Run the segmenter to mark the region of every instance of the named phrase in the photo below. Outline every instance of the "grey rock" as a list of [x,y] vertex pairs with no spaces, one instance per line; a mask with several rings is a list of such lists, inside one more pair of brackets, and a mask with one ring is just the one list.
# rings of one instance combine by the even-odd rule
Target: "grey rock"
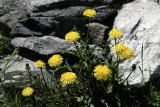
[[[0,62],[0,68],[3,70],[1,71],[5,70],[5,76],[4,74],[1,78],[0,86],[7,87],[9,87],[13,85],[17,87],[22,87],[27,86],[27,85],[32,83],[35,82],[36,79],[41,78],[42,80],[42,77],[41,70],[35,66],[34,62],[26,58],[16,55],[17,56],[13,56],[10,60],[8,64],[6,60],[8,59],[8,57],[4,58],[5,59],[0,60],[1,64]],[[50,82],[51,84],[52,80],[51,82],[51,77],[49,73],[44,69],[42,71],[44,75],[46,81]],[[30,66],[29,67],[29,72],[27,69],[26,65]]]
[[[37,52],[36,54],[37,56],[37,53],[43,55],[48,55],[57,53],[64,52],[64,50],[76,50],[75,44],[67,42],[67,41],[56,37],[50,36],[45,36],[43,37],[29,37],[25,38],[19,37],[16,38],[11,41],[12,45],[16,47],[28,49],[34,51],[31,53],[36,52]],[[89,48],[94,50],[93,55],[95,55],[97,57],[103,59],[101,60],[106,60],[103,56],[104,52],[103,54],[102,49],[94,44],[90,45],[89,44]],[[80,43],[76,43],[77,47],[80,47],[81,46]],[[23,55],[25,56],[24,53]],[[33,60],[32,58],[31,60]]]
[[153,2],[159,3],[160,1],[160,0],[142,0],[145,1],[155,1]]
[[99,1],[95,0],[22,0],[22,1],[30,11],[36,12],[39,11],[43,11],[50,10],[54,8],[59,8],[64,7],[65,4],[65,7],[73,6],[77,6],[80,5],[78,6],[89,5],[93,5],[91,6],[96,5],[103,5],[110,4],[115,0],[97,0]]
[[[38,32],[38,36],[41,36],[41,32],[44,35],[54,35],[56,31],[57,33],[58,31],[57,35],[61,35],[62,36],[61,32],[65,32],[65,33],[72,29],[73,25],[81,25],[83,24],[85,19],[82,19],[77,21],[77,19],[82,18],[82,11],[85,9],[90,8],[94,8],[98,13],[97,15],[92,21],[109,24],[112,25],[112,22],[117,12],[115,8],[114,7],[121,2],[114,0],[1,0],[0,3],[0,21],[2,26],[4,24],[9,26],[10,29],[14,25],[13,29],[11,34],[16,35],[20,35],[25,36],[29,34],[30,36],[35,35],[36,37]],[[21,24],[26,28],[22,28],[20,30],[18,26]],[[26,32],[26,29],[27,29],[29,33],[26,33],[22,34],[23,30],[24,29],[24,32]],[[29,24],[27,23],[33,23],[33,26],[28,26]],[[131,0],[123,0],[123,2],[126,2]],[[37,32],[36,27],[40,28]],[[26,16],[29,17],[31,16],[31,18],[26,18]],[[18,21],[20,24],[16,24]],[[45,29],[49,29],[49,31],[47,30]],[[52,26],[49,25],[51,24]],[[50,31],[52,30],[53,32]]]
[[10,32],[11,35],[22,36],[43,36],[43,34],[41,32],[37,31],[38,32],[34,31],[33,31],[26,27],[22,24],[21,23],[17,23],[12,29],[11,34]]
[[[119,11],[118,15],[115,20],[114,24],[114,28],[116,28],[120,29],[124,32],[124,36],[118,41],[125,44],[130,48],[134,49],[135,53],[134,58],[125,61],[120,64],[119,71],[119,75],[123,75],[123,79],[126,79],[130,73],[132,73],[131,74],[127,80],[130,85],[141,84],[143,84],[149,81],[151,77],[155,76],[153,75],[159,76],[160,54],[160,26],[160,6],[156,3],[152,1],[142,1],[138,0],[131,3],[124,5],[122,9]],[[135,63],[136,67],[136,68],[134,72],[132,72],[132,67]],[[142,50],[142,45],[143,47],[143,62],[141,56]],[[142,69],[143,73],[141,72],[140,68]]]
[[3,69],[1,70],[6,72],[15,71],[26,71],[26,64],[29,64],[31,71],[37,70],[35,66],[34,67],[34,62],[25,58],[24,58],[20,56],[16,56],[18,55],[14,56],[11,56],[13,57],[9,56],[4,58],[5,59],[0,60],[0,68]]
[[62,18],[66,18],[64,17],[69,18],[73,18],[79,16],[80,16],[81,12],[85,9],[86,9],[86,6],[72,6],[70,7],[63,8],[61,9],[56,9],[58,8],[55,9],[43,12],[33,13],[32,16],[37,17],[53,17],[57,19]]
[[109,64],[106,58],[102,55],[106,54],[104,53],[102,48],[97,46],[98,45],[92,44],[94,45],[89,45],[89,48],[94,50],[93,54],[98,58],[102,59],[103,60],[107,63]]
[[88,28],[90,32],[90,38],[93,44],[97,44],[97,45],[102,43],[103,39],[104,41],[104,36],[106,35],[105,32],[109,27],[103,25],[98,23],[90,23],[86,25]]
[[[21,21],[13,26],[11,33],[12,35],[35,36],[50,35],[62,37],[68,32],[73,29],[74,26],[76,26],[78,30],[85,31],[85,30],[84,26],[86,22],[86,18],[82,15],[82,12],[89,7],[83,6],[72,6],[74,7],[70,7],[62,9],[54,9],[49,11],[43,12],[33,13],[32,16],[26,19]],[[108,6],[99,6],[94,8],[97,12],[97,13],[96,17],[91,20],[91,22],[97,22],[101,23],[105,22],[111,23],[107,21],[111,19],[110,18],[115,16],[117,12],[116,9],[113,9]],[[28,33],[22,33],[27,31],[26,30],[26,29],[29,30]],[[21,25],[21,27],[18,26]],[[106,24],[108,23],[104,23]],[[33,24],[30,24],[31,23]]]
[[11,42],[12,45],[16,47],[26,48],[39,53],[40,54],[44,55],[57,53],[62,52],[66,49],[68,49],[72,47],[74,45],[62,39],[56,37],[50,36],[45,36],[43,37],[30,37],[24,38],[20,37],[14,38]]
[[12,25],[13,25],[20,20],[26,18],[26,14],[28,14],[28,12],[22,3],[18,0],[1,0],[0,3],[0,22],[2,22],[9,26],[11,29]]
[[86,6],[73,6],[61,9],[55,9],[43,12],[33,13],[32,16],[35,17],[53,17],[57,20],[62,20],[70,18],[84,18],[82,14],[85,9],[89,9],[91,8],[96,10],[97,14],[93,19],[95,21],[102,21],[107,20],[107,18],[111,15],[113,15],[117,13],[117,10],[113,8],[110,8],[107,4],[106,6],[102,5],[103,6],[96,6],[92,7]]
[[37,36],[50,35],[54,35],[56,30],[55,25],[56,27],[57,23],[54,19],[53,17],[32,17],[34,18],[30,18],[22,20],[17,23],[13,26],[10,34],[12,35],[19,36]]

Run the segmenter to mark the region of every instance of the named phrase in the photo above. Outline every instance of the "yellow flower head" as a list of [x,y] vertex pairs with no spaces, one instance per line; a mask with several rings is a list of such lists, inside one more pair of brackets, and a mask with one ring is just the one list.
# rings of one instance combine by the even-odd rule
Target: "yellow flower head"
[[72,72],[66,72],[62,74],[60,80],[62,83],[66,84],[70,84],[74,83],[77,78],[76,74]]
[[34,89],[30,87],[27,87],[22,90],[22,95],[25,96],[29,96],[33,94],[34,90]]
[[118,53],[118,55],[122,58],[128,59],[134,56],[134,51],[131,49],[128,48],[126,49],[125,50]]
[[91,18],[95,16],[97,14],[95,10],[91,9],[86,9],[83,13],[84,16]]
[[108,35],[112,38],[116,39],[120,38],[123,34],[123,32],[121,30],[117,29],[112,29],[109,33]]
[[50,67],[56,67],[62,64],[63,62],[63,57],[61,55],[57,54],[53,55],[50,59],[49,57],[48,63]]
[[110,79],[112,71],[110,70],[108,66],[104,65],[97,65],[94,70],[94,77],[98,80],[105,80]]
[[80,37],[80,34],[77,32],[70,32],[65,35],[65,40],[70,41],[68,42],[73,42],[77,41]]
[[134,51],[123,44],[117,44],[111,48],[116,51],[119,57],[120,56],[122,58],[128,59],[129,58],[133,57],[134,55]]
[[43,61],[39,60],[35,62],[35,66],[37,66],[39,68],[44,68],[45,67],[45,63]]
[[111,48],[117,52],[120,52],[128,48],[128,47],[123,44],[119,44],[121,43],[117,44]]

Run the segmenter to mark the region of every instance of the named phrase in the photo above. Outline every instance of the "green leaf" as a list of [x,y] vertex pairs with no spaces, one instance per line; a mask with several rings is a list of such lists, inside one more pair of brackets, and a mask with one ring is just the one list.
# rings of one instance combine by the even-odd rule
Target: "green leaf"
[[81,97],[75,97],[77,100],[77,102],[82,102],[84,98],[84,96],[79,96]]
[[108,93],[108,94],[112,92],[113,88],[113,86],[114,85],[110,84],[106,87],[106,93]]
[[89,107],[96,107],[92,104],[91,103]]
[[70,66],[67,61],[66,59],[65,62],[66,66],[69,71],[73,71],[72,70]]

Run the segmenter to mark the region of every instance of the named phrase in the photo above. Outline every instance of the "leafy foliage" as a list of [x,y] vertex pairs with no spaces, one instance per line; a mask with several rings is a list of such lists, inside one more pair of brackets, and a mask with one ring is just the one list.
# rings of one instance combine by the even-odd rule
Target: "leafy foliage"
[[7,55],[12,53],[14,49],[13,48],[13,47],[10,42],[11,42],[11,38],[6,36],[6,34],[5,36],[2,29],[0,29],[0,56],[2,56]]

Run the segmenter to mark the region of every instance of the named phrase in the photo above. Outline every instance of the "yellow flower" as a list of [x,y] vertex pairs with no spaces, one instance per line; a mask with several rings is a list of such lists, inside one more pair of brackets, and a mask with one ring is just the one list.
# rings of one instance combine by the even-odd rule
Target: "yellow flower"
[[62,74],[60,80],[62,83],[66,84],[70,84],[74,83],[77,78],[76,74],[72,72],[66,72]]
[[37,66],[39,68],[44,68],[45,67],[45,63],[43,61],[39,60],[35,62],[35,66]]
[[83,13],[84,16],[91,18],[95,16],[97,14],[95,10],[91,9],[86,9]]
[[109,33],[108,35],[112,38],[116,39],[120,38],[123,34],[123,32],[121,30],[117,29],[112,29]]
[[123,44],[117,44],[111,48],[116,51],[119,57],[120,56],[122,58],[128,59],[129,58],[133,57],[134,55],[134,51]]
[[70,32],[65,35],[65,40],[70,41],[68,42],[73,42],[77,41],[80,37],[80,34],[77,32]]
[[34,90],[34,89],[30,87],[27,87],[22,90],[22,95],[25,96],[29,96],[33,94]]
[[97,65],[94,70],[94,77],[98,80],[105,80],[110,79],[112,71],[110,70],[108,66],[104,65]]
[[128,49],[126,48],[128,47],[123,44],[119,44],[121,43],[117,44],[111,48],[117,52],[120,52],[126,49]]
[[121,58],[125,58],[126,59],[130,58],[134,56],[134,51],[131,49],[128,48],[126,49],[125,50],[118,53],[118,54]]
[[49,66],[52,67],[56,67],[62,64],[63,62],[63,57],[61,55],[57,54],[56,54],[52,56],[48,61]]

